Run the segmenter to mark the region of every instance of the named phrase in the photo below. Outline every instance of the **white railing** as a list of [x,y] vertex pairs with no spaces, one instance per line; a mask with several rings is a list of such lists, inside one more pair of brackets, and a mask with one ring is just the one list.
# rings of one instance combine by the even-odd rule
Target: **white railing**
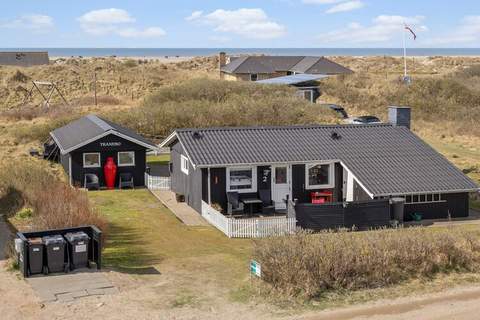
[[296,228],[296,218],[278,217],[270,217],[254,218],[238,219],[227,217],[204,202],[202,200],[202,216],[210,223],[229,237],[234,238],[257,238],[278,235],[282,235],[295,232]]
[[148,189],[153,190],[170,190],[171,182],[171,178],[169,177],[152,176],[146,173],[145,174],[145,183]]

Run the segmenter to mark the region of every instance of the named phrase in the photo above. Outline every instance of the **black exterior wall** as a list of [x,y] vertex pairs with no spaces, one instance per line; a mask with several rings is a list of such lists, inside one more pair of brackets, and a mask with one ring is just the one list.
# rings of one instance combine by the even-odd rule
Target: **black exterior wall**
[[449,213],[452,218],[463,217],[468,217],[469,213],[469,198],[468,193],[450,193],[450,194],[441,194],[442,199],[445,199],[445,202],[432,203],[428,203],[406,204],[404,213],[405,221],[413,220],[411,216],[414,213],[418,213],[422,214],[423,219],[443,219],[448,218]]
[[[84,175],[87,173],[94,173],[99,177],[100,187],[105,186],[105,182],[103,168],[108,157],[113,157],[114,161],[117,166],[117,177],[115,185],[118,185],[118,177],[120,173],[128,172],[133,175],[135,186],[145,186],[144,175],[146,168],[146,148],[130,141],[114,135],[108,135],[71,152],[70,154],[62,155],[61,160],[62,165],[68,174],[69,162],[69,158],[71,155],[71,177],[72,185],[83,187],[84,181]],[[95,168],[83,168],[83,153],[96,152],[100,153],[101,167]],[[135,166],[118,166],[117,153],[121,151],[135,151]]]
[[[323,190],[325,189],[305,189],[305,164],[293,164],[292,167],[292,197],[300,203],[307,203],[311,202],[310,193]],[[343,170],[341,164],[337,163],[336,162],[334,172],[335,170],[335,182],[333,192],[333,201],[340,201],[342,197]]]

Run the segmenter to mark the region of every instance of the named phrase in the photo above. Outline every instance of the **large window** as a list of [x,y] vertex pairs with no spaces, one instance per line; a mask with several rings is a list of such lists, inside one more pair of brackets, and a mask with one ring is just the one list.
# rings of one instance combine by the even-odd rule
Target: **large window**
[[181,155],[181,171],[187,175],[189,174],[189,163],[188,158],[183,155]]
[[86,168],[96,168],[101,167],[101,164],[100,153],[84,153],[83,156],[83,167]]
[[331,164],[306,164],[306,189],[313,189],[330,188],[334,188],[334,165],[330,163]]
[[257,192],[257,185],[256,172],[255,167],[247,167],[243,168],[227,168],[227,191],[237,191],[241,193],[253,192]]
[[131,151],[126,151],[128,152],[118,152],[118,156],[117,163],[118,161],[118,166],[135,166],[135,152]]

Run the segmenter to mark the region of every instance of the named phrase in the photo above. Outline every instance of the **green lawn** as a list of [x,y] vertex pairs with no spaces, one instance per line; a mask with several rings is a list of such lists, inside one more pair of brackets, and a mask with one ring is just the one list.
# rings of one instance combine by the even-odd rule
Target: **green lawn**
[[151,164],[164,165],[169,163],[170,159],[170,155],[168,154],[162,154],[160,155],[147,155],[147,163]]
[[162,264],[176,264],[185,269],[195,268],[197,264],[202,264],[204,272],[215,274],[220,271],[226,281],[234,281],[238,279],[243,279],[249,274],[247,269],[252,247],[252,240],[230,239],[213,227],[189,227],[183,224],[146,189],[105,191],[89,192],[90,198],[96,207],[109,220],[109,231],[104,253],[104,265],[115,269],[135,273],[142,273],[142,270],[147,270],[154,266],[161,268]]

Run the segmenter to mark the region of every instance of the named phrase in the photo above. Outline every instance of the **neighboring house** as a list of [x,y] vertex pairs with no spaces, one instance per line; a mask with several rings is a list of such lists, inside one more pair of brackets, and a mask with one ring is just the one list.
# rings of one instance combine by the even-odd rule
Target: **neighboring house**
[[23,67],[27,67],[39,65],[49,65],[49,57],[48,52],[0,52],[0,65],[6,65]]
[[257,81],[256,83],[261,84],[267,84],[286,85],[294,87],[297,89],[297,95],[313,103],[315,103],[318,98],[321,94],[319,82],[318,81],[329,77],[326,75],[295,74],[297,75],[292,75],[273,78],[262,80]]
[[230,58],[230,62],[228,64],[225,53],[220,53],[219,58],[220,75],[221,79],[236,81],[240,80],[245,81],[255,81],[296,74],[309,74],[332,75],[351,74],[353,71],[324,57],[294,56],[243,56],[234,58]]
[[[173,192],[183,195],[187,204],[203,215],[207,204],[228,215],[230,194],[238,195],[240,202],[247,198],[246,205],[266,192],[273,201],[277,213],[285,212],[289,199],[293,199],[297,209],[297,219],[300,226],[316,229],[331,226],[330,221],[339,217],[338,225],[346,224],[346,219],[357,219],[355,224],[370,223],[368,219],[377,219],[381,225],[387,224],[391,218],[387,200],[393,197],[405,198],[405,216],[408,221],[411,213],[420,213],[426,218],[466,217],[469,213],[469,193],[479,190],[478,186],[445,158],[408,129],[410,109],[390,107],[389,117],[393,123],[369,125],[332,125],[253,127],[236,127],[193,129],[178,129],[162,142],[160,147],[171,147],[171,188]],[[343,212],[349,203],[358,204],[355,212],[347,212],[337,216],[334,210]],[[382,209],[370,217],[365,204]],[[320,215],[325,222],[319,223]],[[245,217],[250,212],[246,208]]]
[[116,184],[120,174],[126,173],[131,175],[135,186],[145,186],[146,156],[147,150],[157,150],[157,146],[153,143],[134,132],[119,125],[94,115],[88,115],[51,132],[50,135],[53,141],[46,149],[46,158],[58,159],[69,177],[70,184],[83,187],[85,183],[85,174],[95,174],[99,179],[100,187],[105,187],[105,181],[103,169],[108,157],[112,157],[117,167]]

